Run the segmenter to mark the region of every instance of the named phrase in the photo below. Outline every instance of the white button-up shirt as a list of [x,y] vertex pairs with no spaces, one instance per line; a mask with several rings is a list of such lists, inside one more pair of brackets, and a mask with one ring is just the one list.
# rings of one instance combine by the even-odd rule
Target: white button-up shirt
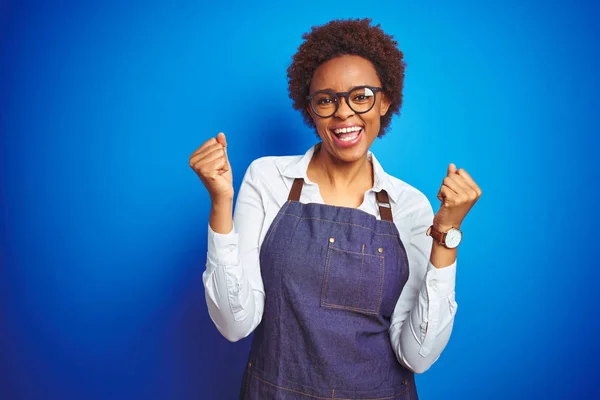
[[[287,198],[294,178],[303,178],[305,183],[299,200],[304,203],[324,203],[317,184],[307,178],[307,168],[314,152],[314,145],[302,156],[263,157],[252,162],[243,179],[236,203],[233,218],[233,230],[227,234],[217,234],[208,226],[208,254],[203,280],[209,314],[219,331],[230,341],[237,341],[249,335],[261,322],[265,301],[265,293],[260,270],[259,255],[261,244],[270,225]],[[385,173],[375,156],[369,152],[369,158],[373,164],[374,184],[365,194],[359,209],[380,218],[375,193],[384,188],[389,195],[394,221],[407,252],[409,264],[409,278],[395,306],[389,331],[392,347],[400,363],[416,373],[424,372],[436,361],[449,340],[457,307],[454,290],[455,286],[456,262],[444,268],[435,268],[429,260],[433,239],[425,234],[433,219],[433,210],[426,196],[410,185]]]

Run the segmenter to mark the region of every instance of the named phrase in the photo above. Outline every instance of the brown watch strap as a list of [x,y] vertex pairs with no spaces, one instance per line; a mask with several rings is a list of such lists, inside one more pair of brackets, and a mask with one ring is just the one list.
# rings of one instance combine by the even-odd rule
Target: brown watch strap
[[428,234],[441,245],[445,245],[445,241],[446,233],[443,233],[438,231],[434,229],[433,224],[428,230]]

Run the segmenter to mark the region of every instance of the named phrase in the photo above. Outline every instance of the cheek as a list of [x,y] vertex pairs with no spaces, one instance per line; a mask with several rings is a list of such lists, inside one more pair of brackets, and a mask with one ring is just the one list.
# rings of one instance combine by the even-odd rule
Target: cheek
[[374,128],[378,129],[380,125],[381,116],[380,115],[380,109],[377,105],[372,111],[367,114],[369,114],[367,119],[366,123],[372,128]]
[[327,132],[328,120],[327,120],[320,118],[316,120],[312,120],[315,122],[315,125],[319,134],[325,133]]
[[374,107],[374,109],[369,112],[368,115],[363,117],[365,124],[367,128],[367,133],[368,137],[374,140],[379,134],[381,125],[381,118],[379,114],[379,107]]

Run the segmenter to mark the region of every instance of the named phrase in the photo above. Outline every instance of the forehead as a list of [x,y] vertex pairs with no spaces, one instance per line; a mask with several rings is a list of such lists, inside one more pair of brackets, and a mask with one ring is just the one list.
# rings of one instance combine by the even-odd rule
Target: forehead
[[328,89],[332,89],[336,91],[346,91],[355,86],[366,85],[380,86],[381,82],[373,65],[370,61],[362,57],[353,55],[343,55],[327,61],[320,65],[315,71],[312,78],[310,88],[311,92],[318,90]]

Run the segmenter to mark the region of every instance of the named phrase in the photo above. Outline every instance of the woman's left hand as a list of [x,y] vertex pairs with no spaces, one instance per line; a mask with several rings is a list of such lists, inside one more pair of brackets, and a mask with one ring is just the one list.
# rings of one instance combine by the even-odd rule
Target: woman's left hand
[[455,165],[451,163],[448,167],[447,174],[436,197],[442,202],[440,208],[434,217],[433,225],[437,231],[446,232],[453,227],[459,229],[464,218],[482,194],[482,191],[468,173],[462,168],[457,170]]

